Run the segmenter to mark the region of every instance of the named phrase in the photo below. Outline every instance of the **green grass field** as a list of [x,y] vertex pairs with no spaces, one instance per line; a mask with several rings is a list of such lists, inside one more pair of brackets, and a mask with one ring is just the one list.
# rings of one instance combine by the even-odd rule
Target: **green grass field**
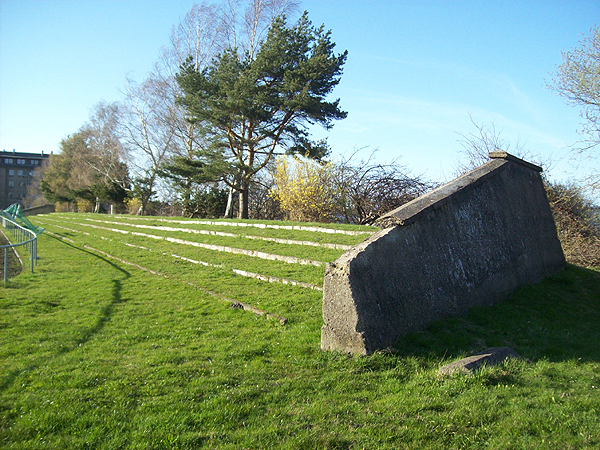
[[[396,343],[397,351],[358,357],[320,351],[321,304],[324,263],[342,254],[344,250],[322,246],[291,244],[245,237],[249,236],[344,245],[361,242],[374,228],[320,225],[329,231],[215,224],[175,219],[169,223],[152,218],[111,217],[88,214],[52,214],[33,218],[49,232],[40,236],[38,250],[40,258],[34,274],[26,270],[0,289],[0,449],[255,449],[272,448],[295,449],[591,449],[600,448],[600,273],[573,266],[538,285],[524,287],[496,306],[472,310],[467,316],[437,323]],[[437,368],[485,347],[509,345],[530,361],[512,361],[496,368],[485,368],[472,376],[439,377]],[[197,246],[211,243],[229,249],[303,258],[319,265],[301,264]],[[288,320],[287,324],[231,306],[239,301]],[[218,231],[232,236],[132,227],[136,225]],[[272,283],[237,274],[236,270],[272,277]],[[300,282],[306,285],[283,284],[282,279]],[[339,231],[362,231],[366,234],[343,234]],[[187,244],[168,241],[168,237],[184,240]],[[261,223],[286,226],[299,224]]]

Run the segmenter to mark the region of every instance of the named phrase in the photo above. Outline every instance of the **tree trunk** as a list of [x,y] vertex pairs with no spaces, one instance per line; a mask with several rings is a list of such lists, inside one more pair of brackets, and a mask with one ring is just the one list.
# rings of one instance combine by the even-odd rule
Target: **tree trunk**
[[239,195],[239,204],[238,219],[249,219],[249,184],[247,180],[242,180],[241,185],[241,189]]
[[141,199],[141,205],[138,211],[137,215],[144,215],[145,212],[147,208],[148,199],[147,201],[146,196],[142,195],[140,201]]
[[224,218],[233,218],[233,199],[234,191],[233,187],[229,187],[229,190],[227,203],[226,210],[224,216]]

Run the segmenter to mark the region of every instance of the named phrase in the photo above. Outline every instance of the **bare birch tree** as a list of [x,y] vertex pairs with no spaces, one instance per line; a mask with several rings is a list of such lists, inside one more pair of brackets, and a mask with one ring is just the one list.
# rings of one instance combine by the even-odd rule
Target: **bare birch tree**
[[93,211],[99,212],[101,202],[122,202],[129,187],[129,179],[124,150],[119,136],[120,109],[116,103],[99,102],[92,110],[89,121],[82,126],[77,132],[61,141],[61,152],[50,157],[48,166],[44,171],[41,184],[42,190],[49,200],[57,202],[71,202],[82,198],[95,205]]
[[[136,194],[145,209],[163,173],[158,170],[167,163],[173,164],[177,160],[197,160],[207,144],[204,140],[201,123],[193,124],[186,120],[185,110],[175,100],[184,94],[175,79],[182,65],[191,58],[195,69],[201,72],[219,54],[228,48],[235,47],[241,55],[254,55],[266,35],[271,22],[277,15],[293,13],[297,8],[298,2],[294,0],[225,0],[219,4],[207,3],[195,4],[172,30],[169,45],[164,48],[153,71],[146,80],[140,83],[128,79],[125,95],[122,133],[136,182]],[[176,183],[184,202],[189,201],[193,187],[199,181],[193,177],[179,176]]]
[[[547,86],[558,93],[570,104],[581,108],[580,116],[583,120],[581,133],[585,138],[576,146],[575,157],[575,166],[581,166],[586,159],[588,165],[598,162],[598,154],[594,150],[598,149],[600,144],[600,25],[590,29],[590,33],[582,38],[578,47],[562,53],[562,63],[556,69],[553,80]],[[600,174],[594,169],[585,181],[588,186],[595,190],[600,189]]]
[[149,202],[156,192],[156,187],[160,167],[172,151],[178,128],[179,112],[167,80],[155,76],[147,79],[141,84],[128,80],[122,125],[123,140],[129,154],[130,169],[134,176],[134,192],[141,202],[140,215],[145,212]]
[[[79,155],[81,168],[86,165],[93,174],[89,176],[99,181],[100,185],[108,189],[126,190],[129,186],[129,180],[126,162],[125,150],[120,139],[119,127],[121,118],[121,111],[117,102],[109,103],[101,101],[93,107],[89,120],[82,128],[82,132],[87,135],[86,145],[90,150]],[[100,208],[100,203],[105,194],[96,194],[94,212],[98,212]]]

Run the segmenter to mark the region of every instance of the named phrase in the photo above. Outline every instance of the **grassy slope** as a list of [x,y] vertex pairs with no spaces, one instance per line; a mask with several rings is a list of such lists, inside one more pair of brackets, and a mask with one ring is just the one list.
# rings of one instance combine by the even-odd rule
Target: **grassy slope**
[[[310,291],[297,309],[286,298],[303,292],[294,287],[271,305],[286,305],[295,317],[287,326],[228,307],[227,303],[175,281],[159,278],[44,234],[40,243],[41,260],[35,274],[25,272],[0,291],[0,448],[166,448],[503,448],[597,448],[600,444],[600,280],[597,272],[573,267],[535,287],[524,287],[500,305],[473,311],[464,318],[445,321],[400,340],[397,353],[380,353],[363,359],[319,351],[321,316],[317,298]],[[514,362],[470,376],[438,377],[437,367],[463,355],[494,345],[509,345],[533,362]]]

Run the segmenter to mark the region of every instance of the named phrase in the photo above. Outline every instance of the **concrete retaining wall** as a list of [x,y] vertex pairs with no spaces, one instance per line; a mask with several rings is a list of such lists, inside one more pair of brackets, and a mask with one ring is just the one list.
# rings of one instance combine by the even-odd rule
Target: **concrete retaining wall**
[[562,269],[565,262],[540,174],[541,168],[502,152],[493,152],[491,161],[455,180],[391,212],[380,219],[381,230],[327,266],[324,284],[323,308],[322,349],[364,354],[392,346],[401,335],[420,330],[432,322],[450,316],[463,314],[472,306],[491,305],[519,286],[536,283]]
[[24,209],[21,210],[21,213],[25,216],[31,216],[39,214],[49,214],[55,212],[55,205],[51,204],[47,204],[49,205],[46,205],[35,207]]

